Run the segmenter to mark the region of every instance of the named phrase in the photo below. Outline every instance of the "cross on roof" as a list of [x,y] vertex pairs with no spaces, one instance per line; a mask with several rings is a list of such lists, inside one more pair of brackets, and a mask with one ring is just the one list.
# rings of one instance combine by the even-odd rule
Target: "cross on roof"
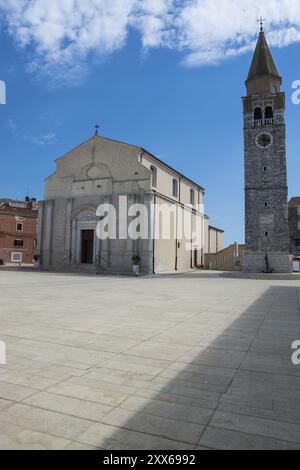
[[99,134],[100,125],[98,124],[96,124],[95,127],[96,131],[95,132],[95,136],[98,136]]
[[261,30],[262,32],[263,30],[263,23],[267,20],[265,19],[261,16],[257,21],[259,24],[260,22]]

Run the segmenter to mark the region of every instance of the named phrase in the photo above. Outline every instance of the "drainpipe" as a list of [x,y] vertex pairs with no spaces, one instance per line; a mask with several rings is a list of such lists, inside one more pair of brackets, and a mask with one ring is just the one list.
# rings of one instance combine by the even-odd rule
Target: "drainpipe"
[[179,200],[176,206],[176,238],[175,257],[175,269],[177,272],[178,268],[178,208],[181,202],[181,178],[179,178]]
[[155,240],[156,222],[156,218],[155,220],[156,212],[156,202],[157,196],[158,195],[154,194],[154,208],[153,225],[153,274],[155,274]]
[[[192,270],[193,268],[193,256],[194,252],[193,247],[193,210],[191,213],[191,254],[190,259],[191,257],[191,262],[190,266]],[[197,221],[194,222],[197,224]]]

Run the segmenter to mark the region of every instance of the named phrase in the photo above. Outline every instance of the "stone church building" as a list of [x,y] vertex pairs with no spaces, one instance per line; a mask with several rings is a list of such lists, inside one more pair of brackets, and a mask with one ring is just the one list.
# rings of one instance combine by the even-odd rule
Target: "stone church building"
[[[204,213],[204,189],[142,148],[99,136],[97,131],[94,136],[56,161],[56,172],[46,180],[44,201],[40,203],[38,237],[38,251],[42,268],[60,270],[82,270],[94,272],[130,273],[133,269],[133,264],[139,263],[141,273],[156,273],[187,269],[203,265],[205,253],[214,252],[223,248],[223,231],[210,227],[208,218]],[[147,228],[147,236],[133,237],[98,237],[98,227],[104,216],[104,212],[99,214],[98,209],[103,203],[115,208],[117,232],[126,232],[130,221],[130,206],[138,204],[147,209],[144,224]],[[167,237],[155,235],[160,221],[167,218],[161,210],[170,208],[171,215],[167,224],[171,232]],[[182,234],[178,227],[180,222],[187,214],[191,219],[191,228],[188,234]],[[120,199],[126,203],[129,213],[128,219],[119,211]],[[196,241],[193,236],[193,231],[197,231]]]
[[291,272],[292,266],[289,253],[288,196],[286,160],[285,100],[285,95],[281,90],[282,79],[279,74],[269,48],[262,27],[259,37],[246,84],[247,90],[247,96],[243,98],[244,116],[245,172],[245,198],[246,214],[245,218],[246,238],[246,252],[243,262],[243,270],[247,272]]

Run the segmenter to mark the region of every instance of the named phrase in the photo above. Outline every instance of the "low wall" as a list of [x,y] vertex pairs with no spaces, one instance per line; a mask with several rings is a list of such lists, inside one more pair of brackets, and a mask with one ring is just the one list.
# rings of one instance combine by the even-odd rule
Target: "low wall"
[[245,254],[246,246],[235,243],[217,253],[213,254],[209,254],[205,255],[205,264],[207,269],[219,271],[240,271],[242,266],[242,260]]

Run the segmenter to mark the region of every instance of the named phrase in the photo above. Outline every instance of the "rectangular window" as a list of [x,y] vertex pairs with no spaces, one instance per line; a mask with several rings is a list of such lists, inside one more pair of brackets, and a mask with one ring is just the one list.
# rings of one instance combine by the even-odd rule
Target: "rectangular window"
[[150,167],[152,174],[152,186],[155,188],[157,188],[157,168],[153,166]]
[[14,240],[14,246],[17,247],[23,247],[24,243],[24,241],[22,240],[16,239],[18,240]]
[[300,221],[298,221],[297,224],[297,230],[300,231]]
[[300,216],[300,206],[297,206],[297,215]]
[[11,258],[11,262],[16,263],[21,263],[22,261],[22,253],[12,253]]
[[173,197],[178,198],[178,181],[175,179],[173,179],[173,192],[172,190]]
[[16,231],[23,231],[23,223],[17,223],[16,227]]
[[195,205],[195,192],[192,188],[190,191],[190,203],[191,205]]
[[295,246],[298,248],[300,248],[300,238],[296,238],[295,241]]

